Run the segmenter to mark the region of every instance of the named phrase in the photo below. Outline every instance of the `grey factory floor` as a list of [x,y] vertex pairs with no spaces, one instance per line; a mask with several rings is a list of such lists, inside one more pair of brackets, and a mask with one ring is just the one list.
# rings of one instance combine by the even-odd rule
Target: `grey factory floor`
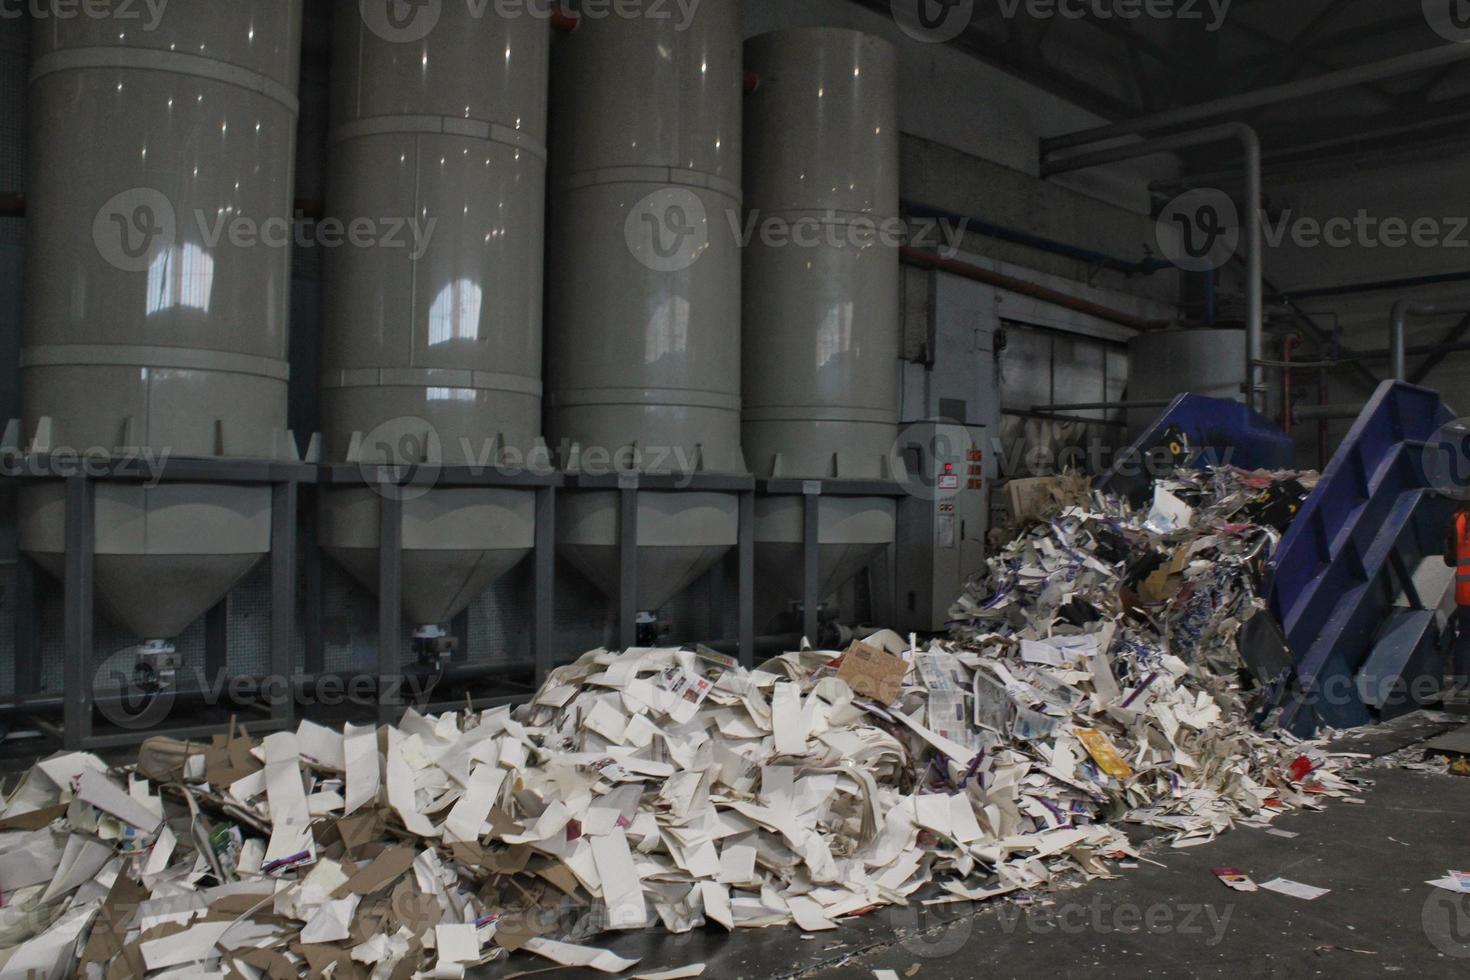
[[[1296,977],[1465,976],[1470,967],[1470,899],[1425,885],[1451,869],[1470,869],[1470,777],[1366,766],[1358,773],[1373,782],[1357,805],[1332,802],[1324,812],[1283,815],[1274,826],[1300,835],[1291,839],[1243,828],[1204,846],[1181,850],[1149,845],[1144,855],[1164,866],[1145,863],[1121,876],[1040,897],[1029,909],[1010,901],[889,911],[851,921],[835,932],[804,936],[797,930],[699,931],[685,937],[651,933],[606,937],[595,941],[624,957],[643,957],[632,973],[649,973],[704,962],[706,978],[757,980],[781,977],[874,977],[874,970],[891,970],[906,980],[954,980],[973,977],[1224,976]],[[1338,748],[1380,757],[1402,752],[1455,727],[1411,717],[1383,729],[1345,739]],[[1216,867],[1238,867],[1259,883],[1279,877],[1332,890],[1311,902],[1271,892],[1236,893],[1211,874]],[[551,969],[534,956],[520,955],[471,976],[502,979],[529,971],[546,980],[594,975],[589,971]]]

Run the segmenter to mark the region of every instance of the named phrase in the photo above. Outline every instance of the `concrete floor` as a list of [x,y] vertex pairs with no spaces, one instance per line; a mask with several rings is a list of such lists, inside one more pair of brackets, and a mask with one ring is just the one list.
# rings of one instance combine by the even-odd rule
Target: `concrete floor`
[[[795,929],[742,931],[730,937],[717,928],[680,937],[654,933],[605,937],[597,942],[622,955],[644,957],[632,974],[706,962],[706,977],[733,980],[785,977],[871,977],[880,968],[917,980],[983,977],[1216,976],[1302,977],[1465,976],[1470,969],[1470,896],[1460,898],[1423,883],[1453,869],[1470,869],[1470,778],[1373,767],[1360,773],[1374,782],[1359,805],[1333,802],[1325,812],[1279,817],[1275,826],[1301,835],[1291,840],[1253,829],[1238,830],[1204,846],[1181,850],[1152,845],[1146,853],[1165,867],[1145,863],[1121,877],[1042,896],[1029,909],[1010,902],[885,911],[808,939]],[[1261,882],[1280,877],[1332,890],[1313,902],[1269,892],[1236,893],[1215,880],[1212,867],[1237,867]],[[1442,733],[1448,725],[1409,724],[1347,741],[1342,750],[1382,755]],[[520,955],[477,974],[497,979],[530,970],[550,980],[591,974],[554,968],[534,956]]]

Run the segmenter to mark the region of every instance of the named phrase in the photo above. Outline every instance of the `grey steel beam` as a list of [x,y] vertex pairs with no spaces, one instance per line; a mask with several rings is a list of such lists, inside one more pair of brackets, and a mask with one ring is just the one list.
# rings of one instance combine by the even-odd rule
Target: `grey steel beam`
[[739,495],[739,532],[737,548],[738,564],[738,655],[741,662],[747,669],[754,669],[755,662],[755,492],[747,490]]
[[536,522],[533,558],[533,619],[531,643],[534,662],[536,687],[540,688],[554,668],[554,636],[556,487],[546,486],[536,490]]
[[1446,355],[1453,352],[1470,332],[1470,314],[1460,320],[1457,325],[1447,332],[1436,347],[1435,353],[1429,354],[1408,378],[1409,384],[1422,384],[1432,372],[1443,360]]
[[270,641],[271,682],[265,689],[272,719],[288,728],[295,721],[295,642],[298,521],[299,488],[296,483],[288,481],[272,485],[272,531],[270,577],[271,599]]
[[377,670],[378,678],[378,719],[380,724],[391,724],[398,720],[403,698],[403,672],[400,646],[402,634],[401,612],[402,604],[402,526],[403,504],[401,488],[385,482],[377,487],[380,498],[379,543],[378,636]]
[[[67,478],[65,486],[64,625],[64,675],[65,699],[63,712],[64,744],[67,749],[80,749],[92,736],[95,671],[92,663],[94,654],[95,484],[84,475]],[[137,733],[130,735],[136,743]]]
[[820,534],[819,525],[821,486],[820,481],[813,481],[806,489],[803,500],[803,630],[805,637],[814,647],[818,646],[819,618],[821,597],[818,593],[820,589]]
[[636,646],[637,640],[638,591],[639,473],[619,474],[618,485],[619,508],[618,527],[619,572],[618,607],[618,637],[620,647],[625,650]]

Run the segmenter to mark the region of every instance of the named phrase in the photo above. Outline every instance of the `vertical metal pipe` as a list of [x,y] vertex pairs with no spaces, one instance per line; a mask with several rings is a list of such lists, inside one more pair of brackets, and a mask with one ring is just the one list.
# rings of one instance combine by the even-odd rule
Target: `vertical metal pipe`
[[[1264,346],[1264,273],[1261,203],[1263,195],[1260,139],[1252,128],[1242,123],[1228,123],[1203,129],[1043,162],[1040,173],[1044,177],[1230,140],[1240,142],[1245,156],[1246,196],[1242,235],[1247,252],[1247,357],[1245,389],[1246,402],[1252,409],[1259,409],[1264,391],[1262,365]],[[1043,144],[1043,155],[1063,147],[1054,140]],[[1083,145],[1068,141],[1067,146]]]
[[1406,301],[1399,301],[1393,308],[1390,327],[1390,353],[1392,365],[1392,375],[1395,380],[1402,381],[1407,379],[1406,348],[1407,319],[1414,310],[1413,304]]
[[1264,275],[1262,223],[1263,178],[1260,140],[1255,131],[1241,123],[1233,128],[1244,149],[1246,176],[1244,230],[1247,252],[1247,349],[1246,404],[1257,412],[1264,410],[1265,389],[1262,362],[1264,358]]
[[94,653],[93,628],[95,521],[95,484],[85,476],[73,476],[66,480],[65,499],[64,618],[65,644],[64,684],[65,692],[63,715],[65,748],[76,750],[86,744],[92,735],[95,672],[92,663]]
[[1294,420],[1294,369],[1292,365],[1295,350],[1299,343],[1299,338],[1293,333],[1282,340],[1282,359],[1284,366],[1282,372],[1281,395],[1282,399],[1281,428],[1285,434],[1292,435]]

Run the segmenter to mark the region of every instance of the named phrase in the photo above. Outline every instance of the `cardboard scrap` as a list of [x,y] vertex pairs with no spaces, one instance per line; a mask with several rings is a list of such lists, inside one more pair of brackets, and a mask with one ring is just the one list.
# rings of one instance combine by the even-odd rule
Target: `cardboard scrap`
[[909,665],[903,658],[861,642],[854,642],[842,656],[842,664],[837,673],[837,678],[846,682],[856,694],[871,699],[881,706],[891,705],[898,697]]

